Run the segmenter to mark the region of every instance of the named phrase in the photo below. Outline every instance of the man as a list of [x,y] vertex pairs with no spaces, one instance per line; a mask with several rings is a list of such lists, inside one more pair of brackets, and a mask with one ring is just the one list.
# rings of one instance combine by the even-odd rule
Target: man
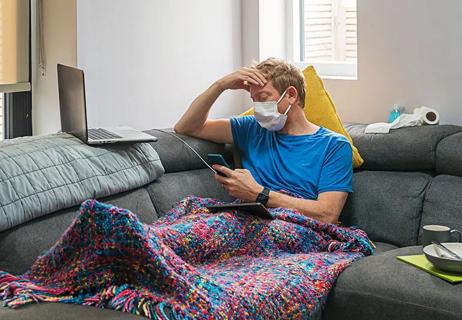
[[[196,98],[174,128],[175,132],[221,143],[234,143],[241,152],[243,169],[232,170],[219,165],[213,165],[214,169],[223,173],[225,177],[215,174],[215,179],[234,197],[246,202],[261,201],[268,207],[281,207],[295,209],[307,216],[329,223],[337,223],[340,214],[348,195],[352,190],[352,151],[351,146],[345,137],[309,122],[306,118],[304,112],[305,88],[304,77],[298,68],[280,59],[270,58],[253,67],[241,69],[226,76],[213,83],[206,91]],[[255,116],[234,117],[230,119],[207,119],[208,113],[214,102],[224,90],[246,89],[254,102]]]

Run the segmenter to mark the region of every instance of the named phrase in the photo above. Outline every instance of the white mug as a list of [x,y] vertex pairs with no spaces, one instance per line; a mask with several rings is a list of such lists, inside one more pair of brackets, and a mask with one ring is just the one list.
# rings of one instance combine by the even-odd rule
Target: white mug
[[450,242],[451,238],[454,234],[458,234],[458,242],[462,242],[462,234],[459,230],[455,229],[450,229],[449,227],[440,225],[424,225],[423,228],[423,246],[431,244],[431,241],[436,241],[440,243],[446,242]]

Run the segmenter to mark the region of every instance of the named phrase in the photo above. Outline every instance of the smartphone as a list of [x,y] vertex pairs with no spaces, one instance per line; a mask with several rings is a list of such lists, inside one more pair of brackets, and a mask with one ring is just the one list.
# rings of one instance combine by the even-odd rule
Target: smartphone
[[237,210],[253,215],[266,219],[275,219],[268,210],[263,204],[259,203],[226,203],[218,205],[213,205],[205,206],[212,212],[221,212],[227,209],[230,210]]
[[[207,154],[208,160],[211,166],[215,164],[218,164],[226,167],[230,169],[232,169],[230,165],[229,165],[221,154]],[[218,171],[217,172],[218,174],[222,176],[226,176],[226,175]]]

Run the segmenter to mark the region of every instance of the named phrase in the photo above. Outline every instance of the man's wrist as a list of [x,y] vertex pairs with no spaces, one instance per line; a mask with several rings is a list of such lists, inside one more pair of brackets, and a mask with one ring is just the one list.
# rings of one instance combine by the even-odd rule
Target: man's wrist
[[[259,186],[255,188],[253,192],[252,198],[254,199],[257,199],[259,194],[264,190],[264,187],[263,186]],[[256,200],[254,201],[257,202]]]
[[224,86],[223,82],[221,80],[217,80],[217,81],[213,83],[211,87],[215,90],[219,92],[220,94],[226,90],[226,88]]

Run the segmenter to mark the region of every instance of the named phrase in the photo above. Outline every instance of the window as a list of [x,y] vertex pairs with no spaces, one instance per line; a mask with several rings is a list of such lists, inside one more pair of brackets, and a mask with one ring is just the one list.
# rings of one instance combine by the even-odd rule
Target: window
[[294,45],[293,52],[293,59],[300,62],[300,68],[313,63],[319,74],[325,78],[329,77],[355,79],[357,76],[357,21],[356,0],[294,0],[293,7],[289,14],[294,16],[289,18],[293,25],[291,38]]

